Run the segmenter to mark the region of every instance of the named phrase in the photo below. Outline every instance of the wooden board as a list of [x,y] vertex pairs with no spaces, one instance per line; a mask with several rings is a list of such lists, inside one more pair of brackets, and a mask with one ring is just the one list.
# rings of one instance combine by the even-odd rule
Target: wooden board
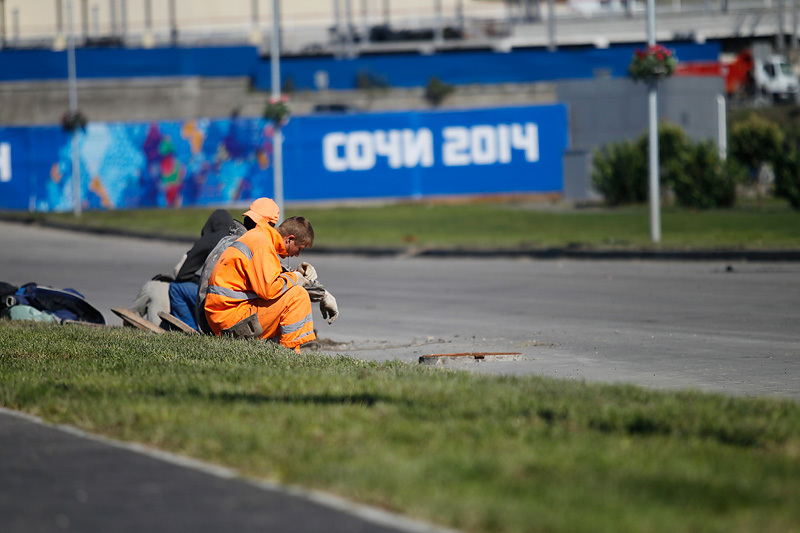
[[135,327],[142,330],[157,333],[165,333],[166,331],[160,327],[134,312],[128,309],[122,308],[112,308],[111,311],[121,318],[125,326]]
[[173,328],[183,332],[193,334],[198,333],[198,331],[194,329],[190,326],[178,318],[170,314],[163,311],[159,311],[158,314],[159,317]]

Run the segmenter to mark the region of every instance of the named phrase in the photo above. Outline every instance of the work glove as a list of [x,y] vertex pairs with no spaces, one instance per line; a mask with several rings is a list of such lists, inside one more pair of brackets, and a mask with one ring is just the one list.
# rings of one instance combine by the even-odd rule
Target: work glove
[[312,282],[318,279],[317,273],[315,269],[312,265],[307,262],[301,262],[297,269],[294,271],[299,273],[305,277],[308,281]]
[[320,308],[323,318],[326,318],[329,324],[333,323],[339,315],[338,307],[335,298],[326,290],[323,298],[320,302]]
[[297,280],[296,284],[302,287],[306,287],[309,283],[309,280],[305,277],[298,271],[292,271],[295,275]]
[[311,302],[318,302],[322,301],[325,296],[326,292],[325,288],[320,282],[315,280],[308,283],[305,288],[309,294]]

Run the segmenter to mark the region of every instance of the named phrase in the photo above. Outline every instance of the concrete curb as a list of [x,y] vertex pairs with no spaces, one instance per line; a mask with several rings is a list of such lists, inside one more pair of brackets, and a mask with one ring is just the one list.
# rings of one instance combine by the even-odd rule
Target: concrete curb
[[[473,248],[395,247],[332,247],[318,246],[303,253],[307,255],[355,255],[367,257],[446,258],[498,258],[563,259],[590,260],[643,260],[676,261],[793,262],[800,261],[800,249],[778,250],[716,249],[694,250],[614,249],[595,249],[568,247],[532,248],[499,248],[495,249]],[[111,228],[95,228],[77,227],[73,225],[11,217],[0,215],[0,221],[38,226],[99,235],[145,239],[191,244],[195,241],[195,237],[187,237],[122,230]]]
[[590,260],[631,260],[716,261],[789,262],[800,261],[800,250],[636,250],[606,250],[576,249],[555,247],[543,249],[416,249],[384,248],[356,249],[324,248],[319,247],[303,253],[310,255],[315,254],[323,255],[348,254],[380,257],[385,256],[393,257],[490,258],[571,259]]

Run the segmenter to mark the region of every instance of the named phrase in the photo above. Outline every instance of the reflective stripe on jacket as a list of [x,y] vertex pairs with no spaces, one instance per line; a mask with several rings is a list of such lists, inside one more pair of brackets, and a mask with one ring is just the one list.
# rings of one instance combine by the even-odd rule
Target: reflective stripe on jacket
[[[209,278],[205,309],[207,318],[212,331],[217,334],[256,312],[278,299],[290,288],[298,284],[295,273],[282,271],[279,254],[283,255],[287,253],[282,237],[276,230],[268,225],[259,225],[245,233],[222,253]],[[265,336],[271,336],[272,332],[265,332]],[[280,314],[279,310],[275,309],[276,314]]]

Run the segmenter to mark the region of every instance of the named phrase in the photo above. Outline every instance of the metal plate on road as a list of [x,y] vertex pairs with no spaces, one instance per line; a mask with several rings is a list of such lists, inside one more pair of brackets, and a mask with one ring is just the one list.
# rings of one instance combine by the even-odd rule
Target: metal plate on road
[[434,354],[424,355],[419,358],[419,362],[423,364],[444,364],[448,362],[489,361],[511,361],[519,359],[522,355],[520,352],[464,352],[460,353],[456,353]]

